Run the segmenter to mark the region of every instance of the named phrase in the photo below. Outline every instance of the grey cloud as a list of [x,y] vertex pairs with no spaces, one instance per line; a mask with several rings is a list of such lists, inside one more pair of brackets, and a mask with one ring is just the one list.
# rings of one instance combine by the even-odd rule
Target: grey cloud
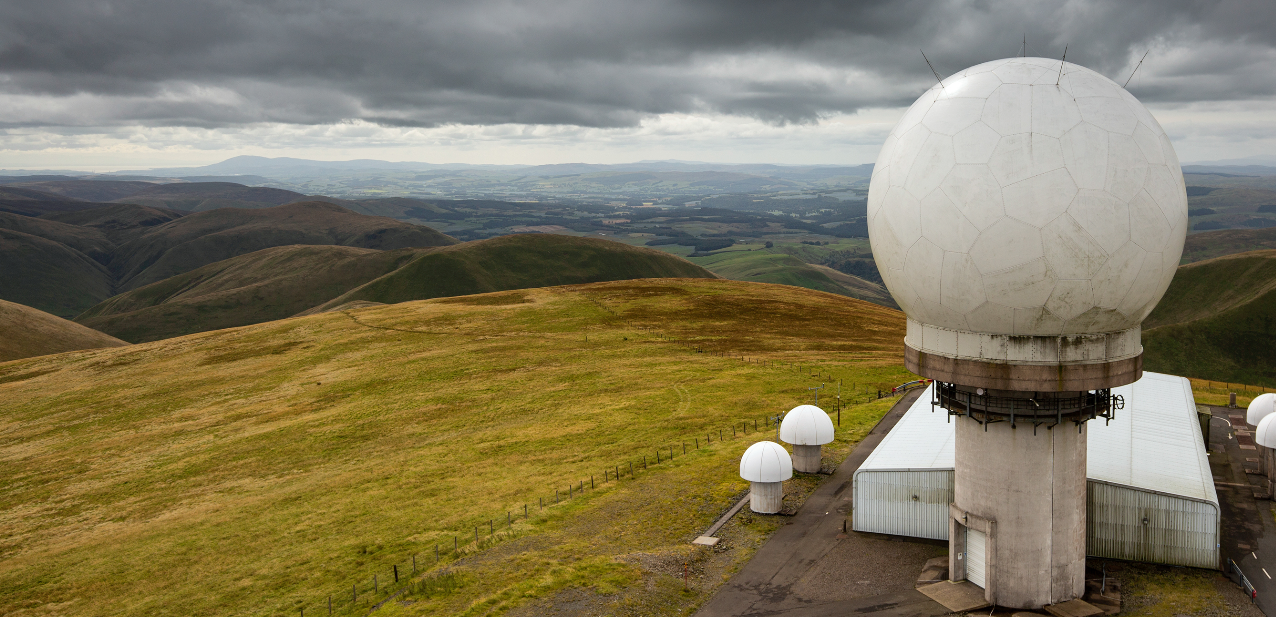
[[1013,1],[921,2],[606,2],[507,1],[441,2],[318,0],[174,2],[170,0],[11,0],[0,6],[0,97],[30,95],[64,98],[60,111],[0,112],[0,126],[173,125],[211,127],[268,122],[319,124],[358,119],[396,126],[518,123],[629,127],[652,113],[713,112],[749,115],[777,123],[804,122],[868,107],[909,104],[933,79],[917,51],[923,47],[942,73],[1017,53],[1022,34],[1027,33],[1030,54],[1055,57],[1068,45],[1068,58],[1122,81],[1143,49],[1154,50],[1130,90],[1145,101],[1183,102],[1271,97],[1276,85],[1268,64],[1276,52],[1275,8],[1267,2],[1017,2]]

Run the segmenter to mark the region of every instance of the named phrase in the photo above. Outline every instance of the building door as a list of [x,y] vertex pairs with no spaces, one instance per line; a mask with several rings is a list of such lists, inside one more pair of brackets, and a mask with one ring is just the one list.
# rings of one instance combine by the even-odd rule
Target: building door
[[966,527],[966,579],[982,588],[986,588],[986,533]]

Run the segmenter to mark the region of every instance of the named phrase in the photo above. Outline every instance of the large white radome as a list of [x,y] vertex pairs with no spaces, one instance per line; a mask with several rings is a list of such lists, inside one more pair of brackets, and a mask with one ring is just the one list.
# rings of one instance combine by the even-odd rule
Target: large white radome
[[984,63],[953,75],[926,92],[908,110],[885,141],[873,172],[868,199],[868,223],[873,253],[886,286],[910,319],[942,329],[991,334],[1051,336],[1115,332],[1138,327],[1166,291],[1180,258],[1187,229],[1187,200],[1178,159],[1164,131],[1143,105],[1118,84],[1082,66],[1041,58],[1016,58]]

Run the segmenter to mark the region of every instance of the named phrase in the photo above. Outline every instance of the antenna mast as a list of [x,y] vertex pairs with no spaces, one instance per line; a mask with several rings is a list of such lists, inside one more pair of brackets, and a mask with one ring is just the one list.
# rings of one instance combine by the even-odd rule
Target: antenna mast
[[1145,53],[1131,74],[1123,85],[1123,88],[1125,88],[1139,68],[1150,51],[1150,49],[1145,52]]
[[925,55],[923,51],[919,49],[922,54],[924,59],[929,67],[936,78],[939,85],[943,88],[942,80],[933,66]]
[[1062,70],[1066,61],[1066,54],[1068,46],[1065,44],[1065,48],[1061,62],[1059,72],[1057,77],[1056,86],[1058,86],[1061,79]]
[[1021,53],[1022,57],[1026,57],[1026,33],[1024,33],[1022,46],[1021,51]]

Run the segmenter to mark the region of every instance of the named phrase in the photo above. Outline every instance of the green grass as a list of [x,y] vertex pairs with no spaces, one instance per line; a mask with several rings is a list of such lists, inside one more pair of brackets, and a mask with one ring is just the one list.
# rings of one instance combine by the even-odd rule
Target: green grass
[[[810,264],[789,253],[797,250],[813,260],[817,258],[817,251],[829,248],[804,245],[789,245],[768,249],[760,245],[740,245],[702,257],[689,257],[690,261],[702,266],[720,276],[734,280],[788,285],[843,295],[893,307],[894,303],[887,292],[879,286]],[[803,253],[794,246],[812,249]]]
[[666,276],[713,277],[709,271],[659,252],[606,241],[540,234],[501,237],[436,249],[404,249],[383,251],[331,245],[296,245],[270,248],[219,261],[107,299],[77,317],[77,322],[131,342],[145,342],[211,330],[261,323],[293,316],[321,306],[331,308],[356,300],[385,303],[559,284]]
[[1133,617],[1210,617],[1225,615],[1263,615],[1250,604],[1244,593],[1217,571],[1186,568],[1173,568],[1146,564],[1124,563],[1120,572],[1114,574],[1122,583],[1122,615]]
[[[615,614],[684,614],[704,600],[778,524],[771,516],[736,525],[730,550],[693,555],[688,544],[747,487],[736,475],[736,457],[766,430],[730,438],[731,427],[809,400],[808,386],[841,378],[848,402],[832,456],[844,454],[888,408],[890,400],[870,402],[872,390],[911,379],[899,364],[903,322],[899,312],[818,292],[722,281],[669,279],[523,291],[519,299],[437,300],[330,313],[113,349],[75,352],[1,364],[0,376],[24,376],[0,386],[0,589],[0,612],[117,615],[321,614],[331,594],[338,614],[360,614],[404,587],[411,590],[382,609],[388,614],[498,614],[577,592]],[[592,477],[596,487],[542,512],[536,504]],[[687,593],[670,566],[690,559],[702,574]],[[409,573],[416,554],[420,578],[389,585],[394,565]],[[607,470],[634,462],[637,478],[615,481]],[[526,505],[530,517],[502,526],[506,514]],[[676,456],[651,466],[659,448]],[[352,585],[360,591],[359,604],[348,601]],[[442,548],[442,564],[432,564],[436,544]]]
[[500,237],[432,250],[396,270],[347,292],[322,305],[329,308],[357,300],[388,303],[534,287],[630,279],[668,277],[713,278],[710,272],[686,261],[659,251],[603,240],[551,234],[524,234]]
[[1276,249],[1276,226],[1262,229],[1230,229],[1195,233],[1188,236],[1186,240],[1181,263],[1187,264],[1232,254],[1260,250]]
[[1270,387],[1276,386],[1276,358],[1270,351],[1276,347],[1276,249],[1225,256],[1180,267],[1164,297],[1145,323],[1143,337],[1145,367],[1150,370],[1217,381],[1234,382]]

